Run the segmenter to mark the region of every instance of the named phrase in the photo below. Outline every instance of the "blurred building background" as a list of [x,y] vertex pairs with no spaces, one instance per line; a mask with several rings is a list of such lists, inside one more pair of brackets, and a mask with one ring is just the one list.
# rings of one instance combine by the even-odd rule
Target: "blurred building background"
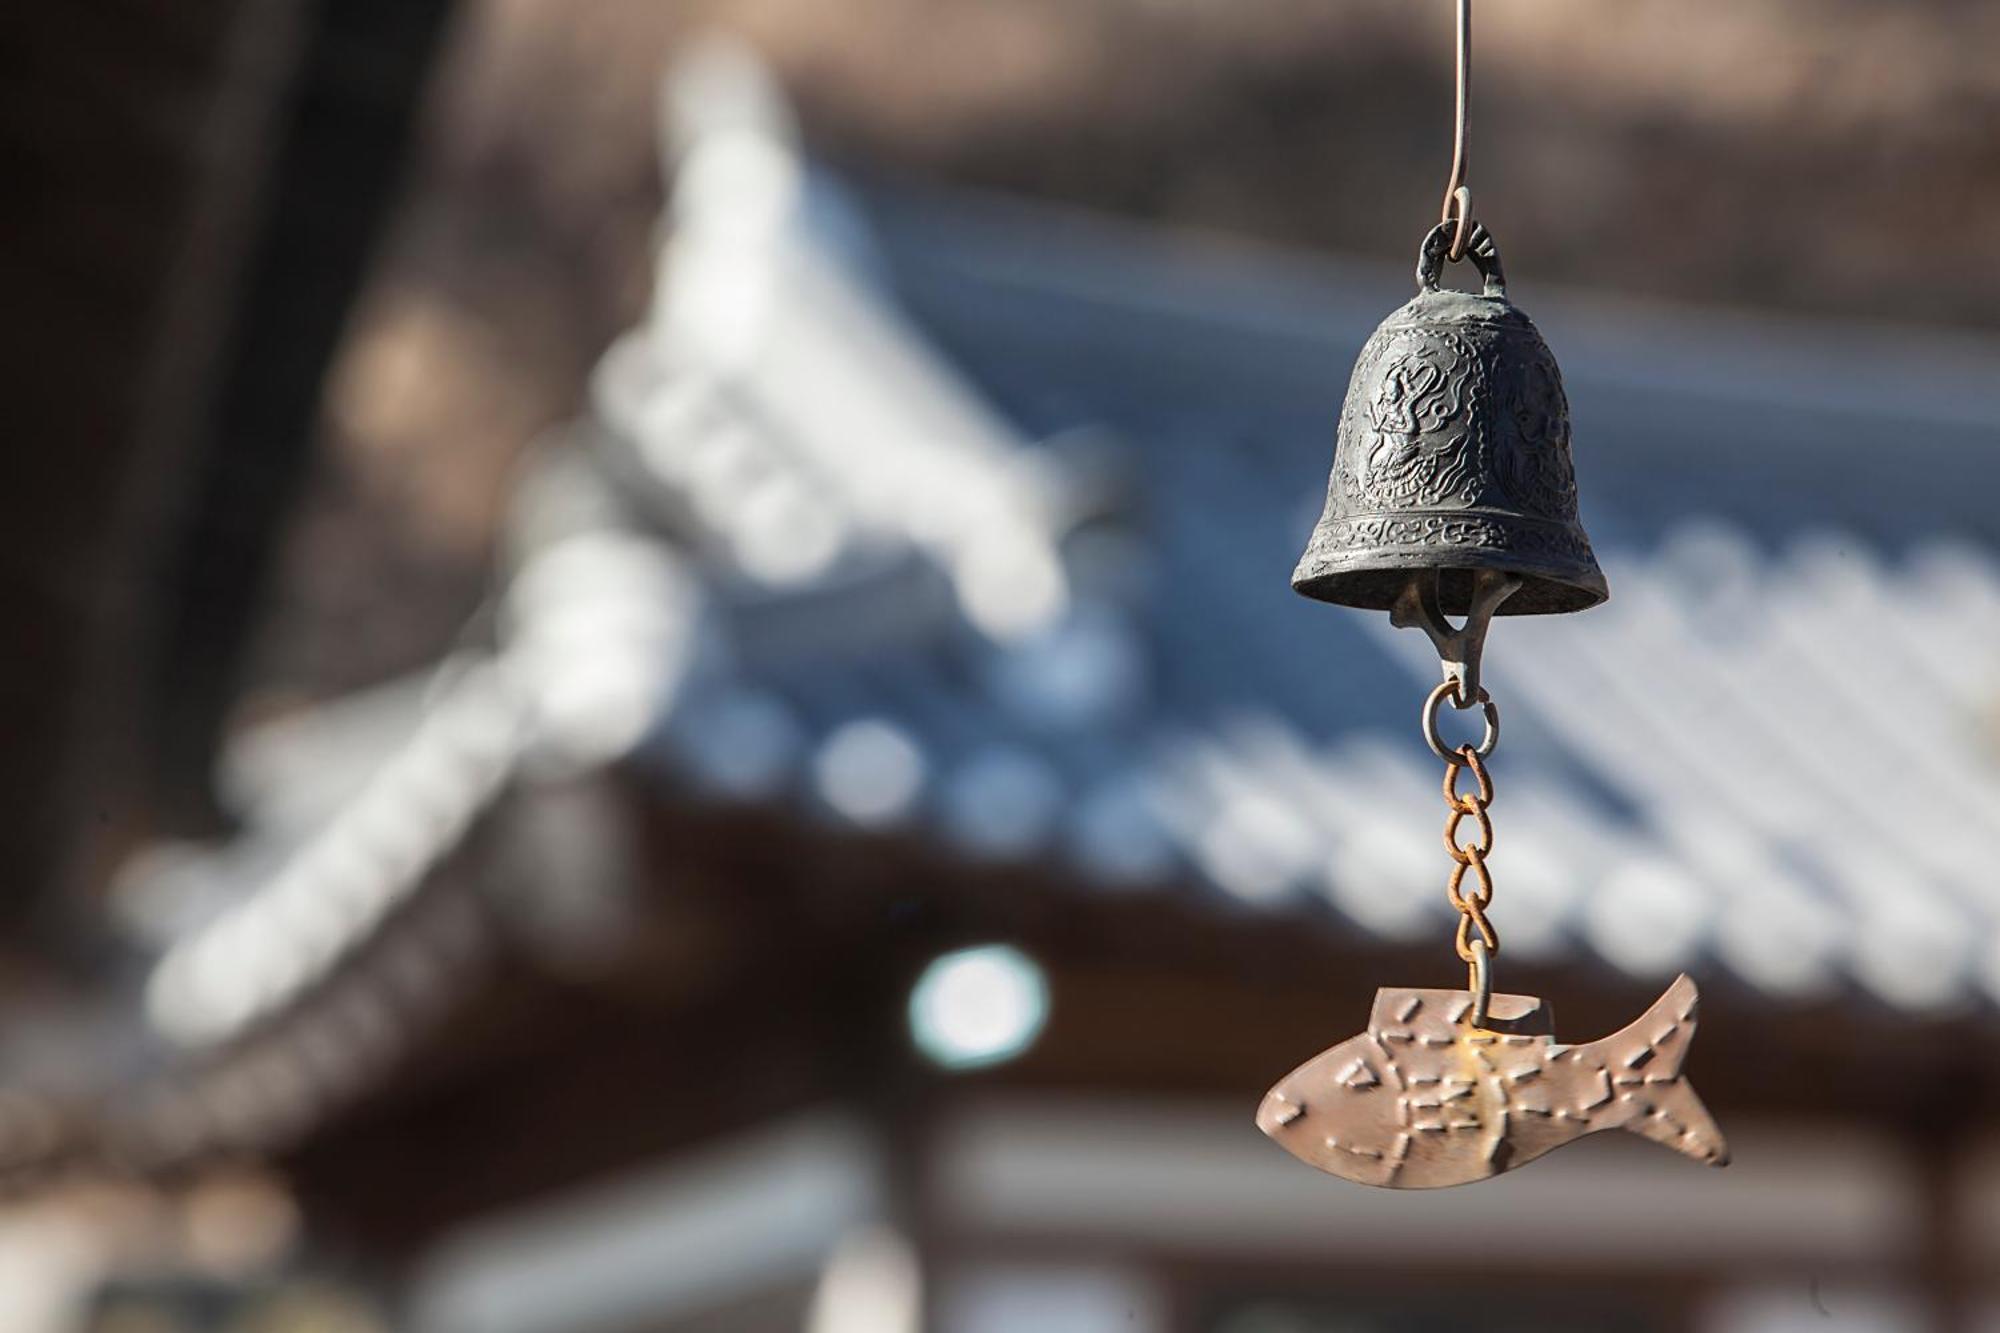
[[1422,637],[1296,599],[1285,580],[1322,499],[1332,427],[1359,342],[1399,302],[1447,164],[1449,6],[1079,0],[215,1],[31,9],[1,130],[19,165],[9,258],[20,467],[8,504],[7,944],[0,958],[0,1326],[10,1330],[413,1330],[417,1333],[1424,1333],[1449,1327],[1746,1333],[2000,1330],[2000,898],[1986,873],[2000,779],[1997,265],[1979,249],[2000,185],[2000,12],[1968,0],[1480,5],[1473,186],[1514,282],[1566,368],[1584,506],[1614,597],[1589,616],[1500,623],[1487,670],[1507,726],[1496,764],[1501,985],[1549,998],[1569,1039],[1612,1032],[1687,969],[1707,999],[1691,1072],[1736,1152],[1718,1174],[1636,1141],[1591,1141],[1476,1190],[1394,1196],[1316,1176],[1265,1144],[1249,1120],[1266,1085],[1363,1022],[1376,985],[1452,984],[1435,769],[1414,722],[1437,667]]

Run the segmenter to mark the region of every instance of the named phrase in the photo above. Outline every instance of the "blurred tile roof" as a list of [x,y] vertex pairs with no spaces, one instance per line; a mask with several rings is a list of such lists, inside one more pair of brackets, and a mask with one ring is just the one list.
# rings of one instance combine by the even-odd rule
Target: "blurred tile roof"
[[[1148,235],[1012,204],[845,186],[807,173],[772,120],[749,118],[690,144],[656,315],[600,368],[595,447],[692,551],[707,600],[707,644],[643,755],[725,797],[798,800],[834,821],[926,827],[975,856],[1067,858],[1107,887],[1193,873],[1222,894],[1275,909],[1321,903],[1360,932],[1400,940],[1443,930],[1434,764],[1416,737],[1415,705],[1436,673],[1427,643],[1376,618],[1300,602],[1285,578],[1320,503],[1333,421],[1359,341],[1408,291],[1402,275]],[[2000,898],[1976,871],[1995,832],[2000,576],[1985,478],[2000,432],[1991,343],[1538,296],[1519,284],[1565,365],[1575,416],[1585,517],[1611,577],[1613,602],[1588,616],[1500,622],[1487,669],[1507,722],[1500,759],[1502,928],[1517,955],[1585,952],[1645,974],[1714,959],[1770,993],[1802,993],[1851,979],[1893,1004],[1925,1009],[2000,989]]]

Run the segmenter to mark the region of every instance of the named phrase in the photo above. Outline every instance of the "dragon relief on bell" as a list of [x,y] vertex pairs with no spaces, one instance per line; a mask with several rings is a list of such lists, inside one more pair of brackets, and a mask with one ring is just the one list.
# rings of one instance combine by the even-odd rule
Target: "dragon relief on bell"
[[1570,457],[1567,402],[1557,365],[1545,349],[1489,326],[1476,342],[1467,333],[1434,326],[1392,323],[1381,328],[1357,364],[1353,391],[1337,444],[1335,476],[1347,502],[1410,507],[1455,505],[1511,508],[1557,522],[1575,521],[1576,490]]
[[1567,399],[1557,364],[1544,344],[1495,365],[1494,386],[1498,409],[1493,415],[1496,429],[1494,476],[1519,509],[1557,522],[1574,523],[1577,518],[1577,491],[1570,453],[1570,429]]
[[1478,352],[1462,337],[1421,328],[1384,328],[1362,359],[1355,376],[1358,400],[1343,419],[1349,426],[1338,443],[1336,474],[1351,499],[1372,498],[1410,506],[1476,502],[1481,488],[1476,460],[1482,444],[1475,436],[1474,396],[1485,388]]

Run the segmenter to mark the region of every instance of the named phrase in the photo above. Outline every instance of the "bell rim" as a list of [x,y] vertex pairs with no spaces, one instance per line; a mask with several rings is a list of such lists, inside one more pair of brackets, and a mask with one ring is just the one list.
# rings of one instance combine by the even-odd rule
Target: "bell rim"
[[[1524,587],[1500,605],[1495,614],[1509,616],[1575,613],[1593,608],[1609,600],[1608,583],[1592,554],[1587,568],[1571,563],[1524,558],[1503,549],[1453,552],[1449,562],[1440,563],[1436,551],[1373,548],[1316,556],[1309,549],[1299,562],[1290,580],[1294,591],[1312,600],[1364,610],[1389,611],[1410,574],[1429,571],[1473,573],[1488,570],[1516,575],[1524,580]],[[1448,590],[1442,598],[1446,614],[1465,615],[1470,594],[1454,596]],[[1369,575],[1390,576],[1370,580]]]

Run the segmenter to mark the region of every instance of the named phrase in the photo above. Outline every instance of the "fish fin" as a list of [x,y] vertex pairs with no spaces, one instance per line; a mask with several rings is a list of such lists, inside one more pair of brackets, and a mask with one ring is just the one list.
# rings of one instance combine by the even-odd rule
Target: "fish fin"
[[1616,1083],[1621,1078],[1635,1078],[1657,1082],[1678,1078],[1696,1027],[1698,992],[1692,979],[1683,973],[1641,1017],[1614,1035],[1588,1044],[1592,1054],[1601,1059]]
[[1604,1065],[1609,1088],[1624,1113],[1613,1123],[1700,1161],[1720,1166],[1728,1163],[1728,1147],[1719,1127],[1681,1071],[1696,1028],[1698,994],[1694,981],[1683,973],[1645,1014],[1617,1034],[1589,1044],[1590,1055]]

